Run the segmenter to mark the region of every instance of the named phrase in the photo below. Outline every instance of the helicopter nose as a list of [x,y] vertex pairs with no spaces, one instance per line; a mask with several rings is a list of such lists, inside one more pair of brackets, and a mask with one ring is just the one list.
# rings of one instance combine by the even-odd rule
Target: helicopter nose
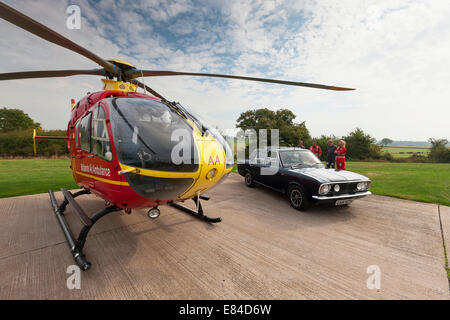
[[160,171],[153,169],[145,169],[142,167],[133,167],[120,162],[121,171],[118,173],[124,175],[131,188],[137,193],[146,198],[161,200],[183,200],[196,197],[215,185],[227,174],[233,169],[230,165],[227,169],[227,160],[225,148],[222,143],[212,136],[194,132],[193,134],[195,146],[195,151],[197,155],[194,159],[194,169],[188,172],[176,171]]
[[226,155],[223,146],[216,140],[210,137],[204,137],[196,139],[197,148],[201,154],[200,153],[199,173],[197,178],[189,189],[184,194],[180,195],[180,199],[186,199],[194,197],[204,192],[212,187],[220,181],[226,174],[230,172],[232,168],[227,168],[226,163]]

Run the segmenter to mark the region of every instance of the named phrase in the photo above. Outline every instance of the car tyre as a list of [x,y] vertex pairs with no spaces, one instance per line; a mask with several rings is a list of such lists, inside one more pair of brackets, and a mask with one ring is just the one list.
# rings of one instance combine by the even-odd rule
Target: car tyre
[[245,183],[247,187],[251,187],[251,188],[255,186],[255,182],[254,181],[251,173],[250,172],[246,172],[245,177]]
[[305,192],[301,187],[297,186],[293,186],[289,188],[288,193],[288,198],[291,205],[294,209],[299,210],[306,210],[309,206],[309,200]]

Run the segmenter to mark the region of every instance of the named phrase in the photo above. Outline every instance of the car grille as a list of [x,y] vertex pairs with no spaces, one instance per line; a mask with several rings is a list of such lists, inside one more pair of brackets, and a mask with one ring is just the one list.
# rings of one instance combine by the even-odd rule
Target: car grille
[[[343,182],[339,183],[333,183],[331,185],[331,189],[329,193],[326,195],[332,196],[332,195],[351,194],[356,193],[357,183],[358,182],[351,182],[349,183]],[[337,184],[341,187],[340,188],[339,192],[335,192],[334,190],[334,186]]]

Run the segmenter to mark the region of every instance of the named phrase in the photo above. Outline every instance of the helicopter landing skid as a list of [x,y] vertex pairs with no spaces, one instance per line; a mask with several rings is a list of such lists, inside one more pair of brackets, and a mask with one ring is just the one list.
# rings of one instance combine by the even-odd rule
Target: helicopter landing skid
[[[50,201],[54,212],[63,232],[75,261],[80,268],[84,271],[86,271],[91,267],[91,263],[87,261],[85,256],[82,250],[85,244],[88,233],[94,224],[101,218],[109,213],[120,210],[120,209],[113,205],[105,208],[95,213],[92,217],[88,217],[76,201],[75,198],[81,195],[90,194],[90,191],[84,189],[73,194],[63,187],[61,190],[64,196],[63,202],[59,205],[57,203],[52,189],[49,190]],[[64,215],[64,212],[68,204],[71,204],[83,224],[83,226],[79,234],[78,238],[74,238],[73,234],[68,225]]]
[[205,200],[205,201],[210,199],[206,196],[202,194],[199,198],[195,197],[191,199],[196,203],[197,207],[197,209],[195,210],[182,205],[177,203],[170,203],[171,206],[185,212],[190,214],[199,219],[209,223],[218,223],[222,221],[221,217],[213,218],[208,216],[203,213],[203,209],[201,204],[200,199]]

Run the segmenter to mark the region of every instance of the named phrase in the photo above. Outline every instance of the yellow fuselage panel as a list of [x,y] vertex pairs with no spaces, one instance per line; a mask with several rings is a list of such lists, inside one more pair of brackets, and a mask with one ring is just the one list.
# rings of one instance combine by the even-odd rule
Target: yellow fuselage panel
[[104,84],[104,90],[122,91],[125,92],[136,92],[137,88],[137,86],[133,84],[129,83],[123,82],[107,79],[101,79]]
[[123,65],[128,67],[135,68],[135,66],[128,62],[123,60],[117,59],[109,59],[111,60],[107,60],[110,62],[117,65]]

